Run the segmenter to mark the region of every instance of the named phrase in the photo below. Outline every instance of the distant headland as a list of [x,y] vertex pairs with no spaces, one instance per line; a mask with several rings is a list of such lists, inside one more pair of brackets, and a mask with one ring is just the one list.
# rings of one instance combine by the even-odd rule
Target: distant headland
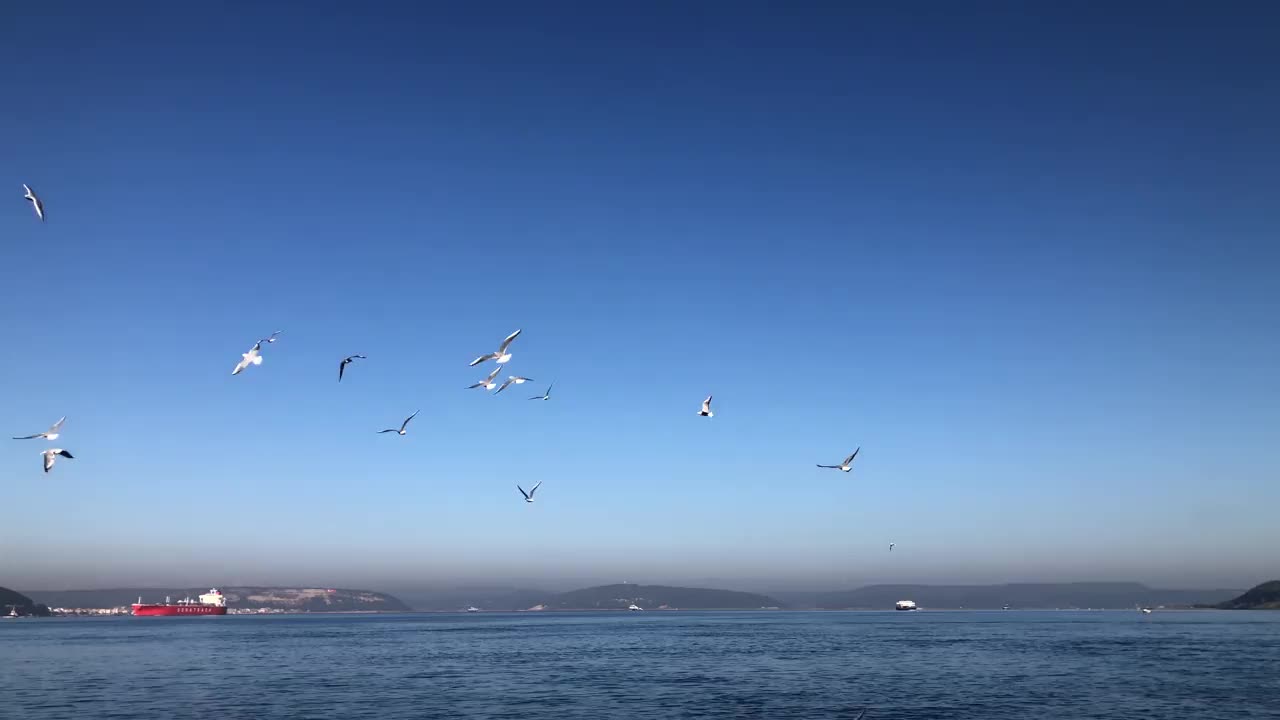
[[1236,610],[1241,609],[1268,610],[1280,610],[1280,580],[1274,580],[1261,584],[1230,600],[1220,603],[1216,607],[1220,609]]

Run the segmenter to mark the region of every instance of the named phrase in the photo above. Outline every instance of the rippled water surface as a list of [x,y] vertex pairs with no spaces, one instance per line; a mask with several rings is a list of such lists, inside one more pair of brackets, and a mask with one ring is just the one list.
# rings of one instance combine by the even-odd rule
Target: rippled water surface
[[0,719],[26,720],[109,718],[325,718],[518,718],[523,720],[573,718],[851,718],[867,708],[866,720],[897,718],[1124,718],[1217,719],[1280,718],[1280,612],[1169,612],[1144,616],[1131,612],[714,613],[232,616],[197,618],[27,619],[0,621]]

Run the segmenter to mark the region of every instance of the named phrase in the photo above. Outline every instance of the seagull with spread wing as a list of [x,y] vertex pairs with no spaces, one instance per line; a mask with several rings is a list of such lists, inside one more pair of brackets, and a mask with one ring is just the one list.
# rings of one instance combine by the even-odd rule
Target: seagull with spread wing
[[483,355],[472,361],[469,365],[474,366],[489,360],[496,360],[497,363],[502,364],[508,362],[512,355],[507,351],[511,343],[521,334],[522,330],[518,329],[505,338],[497,351]]
[[56,440],[59,436],[60,427],[62,426],[66,418],[64,416],[52,425],[48,431],[27,436],[15,437],[12,439],[19,440],[34,439],[39,438],[49,440]]
[[494,392],[495,395],[501,392],[509,386],[513,384],[522,384],[533,379],[520,376],[509,376],[507,380]]
[[713,417],[714,414],[711,410],[712,395],[709,395],[703,402],[698,415],[704,417]]
[[32,204],[35,212],[41,222],[45,221],[44,205],[40,198],[33,192],[29,186],[23,183],[24,192],[24,199],[29,200]]
[[41,452],[43,459],[43,468],[45,473],[50,472],[56,461],[56,456],[61,456],[70,459],[74,459],[73,455],[64,449],[52,448]]
[[518,489],[524,497],[527,503],[534,503],[534,495],[542,483],[542,481],[540,481],[533,486],[531,490],[527,492],[523,490],[523,488],[517,485]]
[[393,428],[378,431],[378,434],[387,433],[397,433],[402,436],[407,434],[406,428],[409,423],[420,411],[420,410],[414,413],[404,420],[404,421],[398,430]]
[[853,462],[861,448],[859,447],[839,465],[816,465],[821,468],[837,469],[847,473],[851,471]]
[[493,381],[502,369],[502,366],[496,366],[492,372],[483,380],[471,385],[466,389],[471,389],[482,388],[486,390],[491,390],[498,385]]
[[339,382],[341,382],[343,378],[345,367],[356,359],[367,359],[367,357],[362,355],[356,355],[348,356],[340,362],[339,373]]
[[261,354],[261,341],[259,341],[247,352],[242,354],[242,359],[235,367],[232,372],[233,376],[241,373],[248,367],[252,365],[260,365],[263,360]]
[[544,394],[539,396],[530,397],[529,400],[549,400],[551,395],[551,391],[554,386],[554,382],[553,381]]

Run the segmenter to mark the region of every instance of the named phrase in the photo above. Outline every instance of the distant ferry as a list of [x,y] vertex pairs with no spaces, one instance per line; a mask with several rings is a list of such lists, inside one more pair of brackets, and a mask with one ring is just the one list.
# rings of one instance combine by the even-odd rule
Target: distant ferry
[[895,604],[895,609],[899,611],[912,611],[919,610],[915,602],[910,600],[900,600]]
[[631,611],[643,611],[643,608],[638,606],[633,603],[629,605],[628,610]]
[[140,596],[138,602],[132,605],[132,614],[136,616],[185,616],[208,615],[227,615],[226,601],[223,595],[218,589],[214,588],[207,593],[200,595],[197,601],[189,598],[170,603],[168,597],[164,604],[143,604]]
[[1141,613],[1144,614],[1151,614],[1153,611],[1153,609],[1149,607],[1143,607],[1139,608]]
[[466,610],[467,613],[476,613],[480,612],[480,609],[473,606],[469,606]]

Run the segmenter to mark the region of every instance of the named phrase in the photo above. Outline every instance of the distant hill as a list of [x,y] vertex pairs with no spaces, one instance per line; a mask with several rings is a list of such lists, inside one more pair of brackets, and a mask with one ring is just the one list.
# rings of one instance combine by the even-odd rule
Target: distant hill
[[948,609],[998,609],[1006,605],[1015,609],[1094,608],[1128,609],[1138,604],[1146,606],[1191,606],[1201,603],[1215,603],[1238,594],[1238,590],[1227,589],[1209,590],[1177,590],[1153,589],[1139,583],[1113,582],[1084,582],[1080,583],[1030,583],[994,585],[872,585],[849,591],[809,593],[779,593],[780,597],[795,606],[825,609],[891,609],[897,600],[911,599],[923,608]]
[[50,612],[48,607],[34,601],[29,597],[16,591],[0,587],[0,615],[8,615],[12,606],[20,615],[49,616]]
[[[230,608],[266,608],[309,612],[362,611],[408,611],[408,607],[398,599],[384,593],[355,589],[239,586],[241,587],[220,587]],[[104,608],[131,605],[141,596],[145,602],[162,602],[166,596],[176,600],[186,597],[196,597],[210,588],[118,588],[103,590],[31,591],[31,595],[51,607],[82,608]]]
[[782,603],[771,597],[751,593],[701,588],[690,588],[650,585],[616,584],[581,589],[555,595],[541,603],[547,609],[583,610],[594,609],[627,609],[632,603],[647,610],[664,608],[687,609],[753,609],[782,607]]
[[417,588],[395,589],[395,595],[414,610],[423,611],[455,611],[473,607],[487,611],[508,611],[525,609],[546,601],[553,593],[543,590],[498,586],[484,586],[479,585],[451,588]]
[[1216,607],[1223,609],[1280,609],[1280,580],[1263,583],[1230,600],[1220,603]]

